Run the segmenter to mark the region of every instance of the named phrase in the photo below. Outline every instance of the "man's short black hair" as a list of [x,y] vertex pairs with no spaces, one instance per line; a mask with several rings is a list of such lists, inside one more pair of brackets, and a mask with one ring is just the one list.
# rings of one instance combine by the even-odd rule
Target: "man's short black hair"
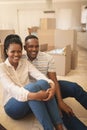
[[29,35],[25,37],[25,42],[30,39],[37,39],[38,41],[38,37],[34,35]]

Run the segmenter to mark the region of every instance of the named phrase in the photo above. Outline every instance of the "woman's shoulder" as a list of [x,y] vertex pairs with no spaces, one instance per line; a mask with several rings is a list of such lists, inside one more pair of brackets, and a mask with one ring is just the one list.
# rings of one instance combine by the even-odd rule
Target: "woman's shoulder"
[[5,63],[3,62],[0,63],[0,68],[4,66]]
[[29,64],[27,65],[31,64],[28,60],[27,58],[23,58],[23,56],[20,60],[21,64],[25,64],[23,65]]
[[4,62],[0,63],[0,72],[3,72],[3,69],[4,71],[6,67]]

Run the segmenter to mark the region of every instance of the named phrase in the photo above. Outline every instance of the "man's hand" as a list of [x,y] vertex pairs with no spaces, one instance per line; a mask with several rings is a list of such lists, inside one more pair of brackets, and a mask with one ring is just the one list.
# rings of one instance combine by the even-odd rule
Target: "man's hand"
[[71,108],[66,104],[62,101],[60,101],[59,104],[60,109],[65,112],[69,115],[73,115],[74,116],[75,115],[72,109],[73,108]]

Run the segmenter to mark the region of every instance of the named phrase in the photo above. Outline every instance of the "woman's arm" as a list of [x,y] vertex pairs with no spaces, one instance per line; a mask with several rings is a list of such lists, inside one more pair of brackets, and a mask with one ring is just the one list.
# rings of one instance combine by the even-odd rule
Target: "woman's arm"
[[41,101],[47,98],[48,98],[49,94],[47,91],[41,90],[40,91],[33,93],[34,92],[29,92],[28,96],[27,97],[28,100],[37,100]]
[[7,94],[11,96],[12,97],[13,97],[18,100],[21,101],[26,101],[27,100],[27,96],[29,92],[22,87],[19,86],[14,83],[10,78],[4,71],[1,67],[0,65],[0,81],[5,91],[7,91]]
[[49,83],[50,87],[47,91],[48,95],[49,94],[47,98],[44,100],[44,99],[42,100],[46,101],[52,98],[55,94],[55,86],[54,82],[50,79],[48,78],[38,70],[28,61],[29,65],[29,74],[34,78],[38,80],[42,79],[45,80]]
[[42,91],[42,90],[38,92],[34,92],[36,93],[32,92],[28,91],[29,90],[24,89],[24,87],[16,85],[5,72],[2,71],[4,70],[0,70],[0,80],[5,90],[6,92],[7,90],[7,94],[9,94],[12,98],[13,96],[16,100],[20,101],[24,101],[22,102],[29,100],[40,100],[44,99],[48,97],[48,93],[46,91]]

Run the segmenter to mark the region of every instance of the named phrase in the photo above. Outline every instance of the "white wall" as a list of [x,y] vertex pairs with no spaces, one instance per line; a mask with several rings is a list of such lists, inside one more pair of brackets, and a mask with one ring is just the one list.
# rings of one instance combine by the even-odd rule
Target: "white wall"
[[16,31],[17,32],[18,32],[18,28],[17,15],[17,9],[14,5],[10,5],[6,4],[7,5],[1,5],[0,3],[0,29],[15,29]]
[[[36,3],[26,3],[18,4],[20,3],[16,4],[15,3],[11,4],[13,3],[8,3],[4,4],[0,3],[0,29],[15,29],[15,32],[19,34],[20,33],[20,24],[18,12],[21,10],[22,11],[23,9],[23,11],[27,10],[27,11],[31,12],[31,15],[29,12],[29,17],[33,17],[32,14],[32,11],[36,11],[35,10],[39,12],[39,11],[41,12],[42,10],[42,12],[48,7],[44,4],[46,3],[41,3],[43,4],[39,3],[38,4]],[[71,10],[72,13],[70,14],[73,15],[69,17],[70,21],[70,26],[71,28],[75,28],[79,29],[80,25],[81,17],[80,18],[81,14],[81,5],[87,4],[87,2],[59,2],[54,4],[54,8],[56,12],[54,16],[52,14],[52,17],[56,17],[57,25],[58,28],[59,16],[58,18],[60,10],[62,9],[65,10],[63,9],[67,10],[65,9]],[[41,18],[41,13],[38,13],[38,20],[36,17],[36,22],[34,18],[34,22],[39,23],[38,21],[40,16]],[[26,22],[28,27],[28,21],[27,23],[28,17],[25,19],[25,16],[23,20],[25,21],[23,22],[26,26]],[[51,15],[46,15],[44,13],[42,17],[48,17],[50,16],[51,18]],[[23,34],[26,32],[21,32]],[[33,23],[32,26],[34,26]]]

